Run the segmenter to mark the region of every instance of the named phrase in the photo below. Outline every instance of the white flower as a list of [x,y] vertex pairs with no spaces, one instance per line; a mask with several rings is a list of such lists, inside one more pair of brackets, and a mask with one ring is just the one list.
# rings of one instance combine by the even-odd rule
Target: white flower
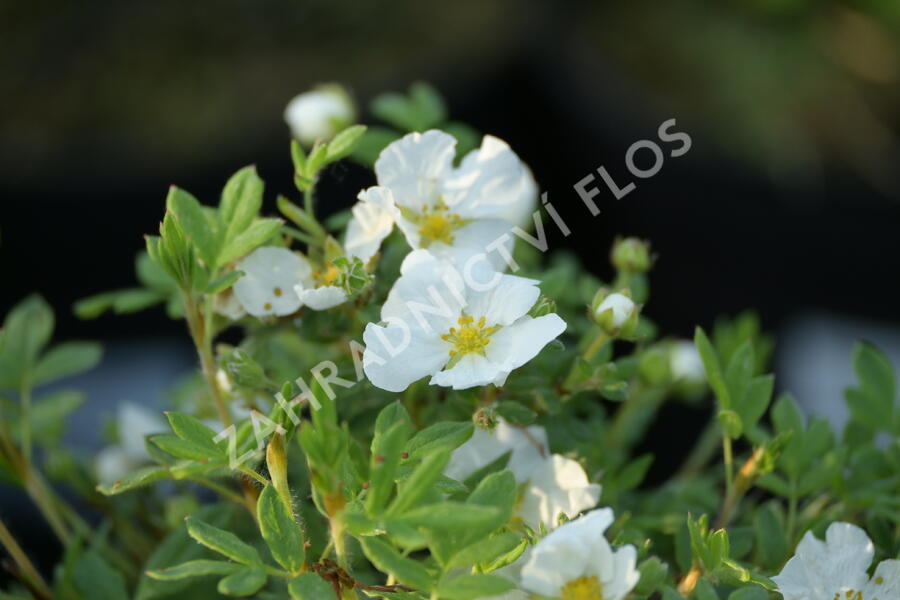
[[104,448],[95,457],[95,467],[98,479],[101,483],[109,485],[120,479],[147,462],[149,458],[145,445],[145,436],[167,430],[167,426],[158,412],[151,411],[139,405],[124,401],[117,408],[117,422],[118,443]]
[[285,248],[264,246],[257,249],[239,262],[237,268],[245,273],[233,285],[234,293],[245,310],[250,314],[257,317],[270,315],[283,316],[296,312],[303,303],[294,290],[296,285],[311,279],[312,270],[307,260],[299,255]]
[[526,314],[539,296],[538,281],[497,273],[487,268],[470,271],[465,281],[455,268],[437,259],[424,250],[411,252],[381,311],[381,318],[385,325],[368,324],[364,333],[365,350],[363,360],[366,376],[379,388],[395,392],[403,391],[413,382],[430,375],[430,383],[460,389],[491,384],[502,385],[511,371],[535,357],[544,346],[564,331],[566,324],[556,313],[533,318]]
[[510,455],[506,467],[512,471],[518,483],[527,481],[533,470],[540,462],[548,446],[547,435],[543,427],[535,425],[524,428],[511,425],[499,417],[493,431],[476,428],[471,438],[453,452],[444,473],[448,477],[463,481],[480,469],[490,464],[509,451]]
[[347,227],[344,247],[348,256],[360,258],[365,264],[377,252],[382,242],[391,232],[394,222],[394,210],[392,194],[388,188],[373,186],[359,193],[357,202],[352,209],[353,216]]
[[[459,168],[453,168],[456,139],[443,131],[431,130],[424,133],[411,133],[387,146],[376,161],[375,170],[380,185],[391,189],[397,209],[396,220],[412,249],[428,249],[437,255],[461,264],[473,254],[486,252],[487,246],[507,235],[506,246],[513,242],[509,230],[533,209],[537,189],[530,171],[503,141],[486,135],[480,149],[473,151],[464,158]],[[500,251],[488,253],[497,268],[504,264]]]
[[700,355],[693,342],[683,340],[672,343],[670,350],[670,368],[674,381],[684,381],[690,383],[697,383],[705,380],[705,369]]
[[283,316],[292,314],[304,305],[314,310],[324,310],[340,304],[347,300],[347,294],[342,288],[332,285],[340,274],[339,268],[331,264],[315,271],[305,256],[285,248],[266,246],[257,249],[238,263],[237,269],[244,271],[244,275],[235,282],[233,289],[238,301],[249,314],[259,317],[272,315]]
[[355,108],[349,94],[338,84],[323,85],[294,97],[288,104],[285,110],[284,117],[291,130],[293,136],[304,145],[311,146],[318,140],[327,141],[340,131],[353,123],[355,119]]
[[217,313],[231,320],[236,321],[244,317],[247,313],[243,306],[232,289],[230,288],[215,295],[214,298],[213,310]]
[[610,311],[612,316],[610,320],[611,326],[617,328],[622,327],[626,320],[632,315],[636,308],[636,306],[632,299],[625,295],[620,293],[612,293],[603,300],[596,309],[595,313],[598,317],[607,311]]
[[562,525],[539,541],[530,554],[521,572],[521,587],[529,592],[543,596],[571,600],[622,600],[634,587],[641,576],[635,566],[637,552],[634,546],[628,544],[614,551],[604,536],[604,532],[613,521],[612,509],[602,508],[591,512],[579,518]]
[[560,512],[571,518],[583,511],[592,508],[596,505],[601,493],[601,486],[590,482],[582,466],[577,461],[555,454],[542,460],[532,471],[518,514],[525,524],[537,531],[542,521],[548,530],[556,528]]
[[874,555],[874,547],[866,533],[857,526],[843,522],[835,522],[828,526],[824,543],[808,531],[798,545],[795,554],[786,564],[779,575],[772,578],[785,600],[897,600],[900,596],[900,560],[884,560],[876,567],[873,577],[869,578],[867,572]]

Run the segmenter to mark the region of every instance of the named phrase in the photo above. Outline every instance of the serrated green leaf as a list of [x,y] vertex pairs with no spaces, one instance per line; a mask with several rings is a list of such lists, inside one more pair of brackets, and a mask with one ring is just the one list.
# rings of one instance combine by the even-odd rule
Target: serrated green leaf
[[217,252],[219,246],[217,236],[205,214],[204,208],[197,199],[184,190],[171,185],[166,202],[167,208],[174,213],[185,236],[197,251],[198,255],[209,265],[214,265]]
[[[223,188],[218,211],[218,220],[220,232],[220,246],[226,247],[249,227],[257,216],[261,207],[264,190],[264,183],[257,173],[253,165],[242,168],[231,177]],[[225,264],[230,260],[220,260],[218,264]]]

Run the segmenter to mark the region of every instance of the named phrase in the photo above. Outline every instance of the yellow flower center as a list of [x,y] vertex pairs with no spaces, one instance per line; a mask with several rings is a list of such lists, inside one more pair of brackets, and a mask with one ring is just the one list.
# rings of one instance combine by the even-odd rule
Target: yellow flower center
[[448,213],[448,207],[441,202],[433,207],[426,206],[416,220],[419,227],[419,232],[422,247],[427,248],[431,243],[440,242],[447,244],[452,244],[454,240],[454,231],[465,223],[459,215]]
[[[841,592],[835,592],[834,599],[837,600],[863,600],[862,592],[853,589],[849,589],[844,592],[843,598]],[[876,583],[881,583],[877,578]],[[872,600],[877,600],[877,598],[873,598]]]
[[603,596],[602,591],[602,585],[596,576],[582,576],[568,582],[562,589],[562,597],[566,600],[602,600]]
[[484,316],[480,317],[476,323],[473,316],[463,316],[458,319],[458,327],[451,327],[449,332],[441,335],[441,339],[454,345],[449,352],[453,363],[467,354],[473,353],[485,355],[485,349],[490,342],[491,335],[500,329],[500,326],[486,327],[486,320]]
[[313,278],[317,285],[317,287],[328,286],[333,284],[340,274],[340,269],[333,264],[330,264],[320,270],[318,270],[313,273]]

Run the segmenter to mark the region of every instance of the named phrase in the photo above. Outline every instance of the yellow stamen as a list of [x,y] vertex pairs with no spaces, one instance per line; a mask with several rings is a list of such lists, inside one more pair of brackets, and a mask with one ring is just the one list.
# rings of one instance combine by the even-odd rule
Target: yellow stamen
[[454,358],[461,358],[463,355],[473,353],[485,356],[485,348],[489,345],[491,336],[501,328],[498,326],[486,327],[486,318],[481,316],[476,324],[474,317],[463,315],[458,320],[459,328],[451,327],[447,333],[441,335],[441,339],[454,345],[449,351],[449,355]]
[[562,597],[566,600],[602,600],[603,596],[602,591],[602,585],[596,576],[583,576],[570,581],[562,588],[561,593]]
[[447,244],[452,244],[455,238],[454,231],[465,224],[464,220],[458,215],[448,212],[448,207],[440,201],[436,206],[431,207],[427,206],[423,208],[422,212],[414,217],[414,222],[418,225],[421,244],[422,248],[427,248],[431,243],[440,242]]
[[336,281],[340,274],[340,269],[333,264],[330,264],[320,270],[318,270],[313,273],[313,278],[317,285],[317,287],[327,286],[331,285]]
[[281,288],[277,287],[275,287],[273,291],[273,292],[276,297],[280,297],[282,294],[282,292]]

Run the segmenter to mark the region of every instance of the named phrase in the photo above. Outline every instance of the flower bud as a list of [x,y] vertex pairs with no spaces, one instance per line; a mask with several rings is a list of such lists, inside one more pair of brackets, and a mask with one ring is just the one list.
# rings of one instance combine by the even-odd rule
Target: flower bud
[[628,337],[632,335],[637,327],[639,308],[629,296],[627,290],[623,293],[618,292],[610,293],[602,288],[595,296],[592,305],[592,316],[594,320],[607,334],[622,337]]
[[639,360],[639,372],[642,378],[651,385],[663,385],[668,383],[671,379],[670,358],[669,353],[665,347],[660,345],[655,345],[641,354]]
[[669,354],[670,368],[673,380],[689,384],[696,384],[703,383],[706,378],[703,362],[697,349],[693,342],[682,340],[671,343]]
[[555,301],[542,294],[528,312],[530,316],[535,318],[556,312],[557,309]]
[[632,273],[642,273],[646,272],[650,269],[651,263],[650,246],[649,242],[632,237],[621,239],[617,239],[614,244],[610,255],[610,259],[613,265],[617,270]]
[[481,429],[483,429],[489,432],[493,431],[498,422],[498,419],[493,408],[480,408],[473,416],[473,421],[475,426]]
[[303,145],[312,146],[317,140],[328,141],[339,132],[355,122],[356,110],[350,95],[344,88],[336,84],[324,84],[297,96],[290,101],[285,110],[284,117],[290,128],[293,136]]

